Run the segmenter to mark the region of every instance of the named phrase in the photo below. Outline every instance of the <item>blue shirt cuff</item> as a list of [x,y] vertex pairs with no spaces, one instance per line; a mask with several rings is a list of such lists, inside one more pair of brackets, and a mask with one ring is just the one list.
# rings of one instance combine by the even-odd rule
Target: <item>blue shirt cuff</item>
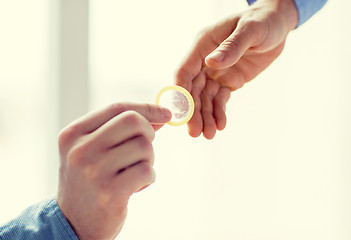
[[[298,12],[298,26],[302,25],[304,23],[310,18],[323,7],[327,0],[294,0],[294,2]],[[247,0],[247,1],[249,5],[253,4],[256,0]]]
[[298,26],[302,25],[305,22],[310,18],[323,7],[327,0],[294,0],[298,13]]
[[46,239],[59,240],[63,239],[72,240],[78,240],[78,238],[67,220],[64,216],[59,207],[54,197],[50,198],[50,199],[43,201],[28,208],[20,214],[20,216],[6,224],[0,227],[0,239],[23,240],[42,240]]
[[257,1],[255,0],[247,0],[248,4],[250,5],[254,3],[255,2]]

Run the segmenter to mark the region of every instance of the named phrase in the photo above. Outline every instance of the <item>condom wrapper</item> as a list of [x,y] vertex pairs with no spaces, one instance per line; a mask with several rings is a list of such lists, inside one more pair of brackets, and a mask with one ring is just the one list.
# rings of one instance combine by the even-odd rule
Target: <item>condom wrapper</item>
[[190,93],[185,89],[179,86],[168,86],[160,90],[156,97],[156,104],[169,109],[172,114],[172,118],[167,124],[174,126],[179,126],[184,124],[188,122],[191,118],[194,112],[194,102],[192,97]]

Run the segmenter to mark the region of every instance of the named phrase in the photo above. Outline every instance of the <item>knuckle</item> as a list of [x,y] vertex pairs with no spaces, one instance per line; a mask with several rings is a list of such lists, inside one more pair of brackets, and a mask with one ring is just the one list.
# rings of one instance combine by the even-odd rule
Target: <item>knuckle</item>
[[147,116],[152,116],[155,112],[156,108],[155,110],[155,107],[150,104],[145,104],[147,111]]
[[220,83],[222,87],[224,87],[228,88],[229,92],[227,94],[229,99],[230,93],[232,91],[234,91],[243,87],[246,82],[245,80],[246,78],[247,77],[240,73],[238,73],[235,79],[233,78],[225,78],[227,77],[219,78],[218,80]]
[[79,131],[78,128],[80,127],[77,125],[72,125],[67,127],[62,130],[61,131],[58,136],[58,140],[59,146],[60,149],[64,148],[75,139]]
[[145,137],[140,137],[138,140],[138,148],[141,152],[143,156],[143,158],[147,161],[152,165],[153,165],[154,155],[153,145],[152,144],[150,140],[149,140]]
[[235,48],[240,49],[242,45],[239,39],[231,37],[231,38],[226,39],[221,45],[221,50],[223,51],[224,49],[224,51],[228,50],[232,48]]
[[208,79],[210,80],[207,80],[205,89],[204,89],[203,93],[207,94],[209,98],[213,99],[212,98],[218,93],[220,87],[220,83],[218,81],[212,80]]
[[184,65],[179,68],[176,73],[177,84],[183,86],[188,87],[185,85],[187,85],[189,80],[193,80],[196,76],[196,73],[190,71],[186,69],[186,66]]
[[153,168],[148,162],[144,161],[143,160],[140,164],[139,162],[138,171],[138,175],[144,179],[144,181],[149,183],[154,181],[155,180],[155,176]]
[[118,113],[123,112],[127,110],[127,104],[125,103],[113,103],[108,106],[108,110],[109,112],[113,112]]
[[138,139],[138,145],[139,149],[140,149],[146,152],[150,152],[153,151],[153,147],[152,144],[147,138],[143,136]]
[[140,114],[134,111],[126,111],[123,117],[123,121],[125,124],[134,128],[137,128],[141,126],[142,125],[142,121],[141,116]]
[[[134,111],[129,111],[124,113],[124,115],[121,120],[126,128],[130,128],[133,132],[135,136],[142,136],[150,138],[148,139],[153,139],[155,134],[154,131],[151,131],[151,126],[149,122],[140,114]],[[149,111],[153,111],[155,110],[151,110]]]
[[67,160],[70,166],[80,166],[84,164],[87,161],[88,157],[88,148],[86,145],[82,144],[81,145],[71,148],[67,154]]

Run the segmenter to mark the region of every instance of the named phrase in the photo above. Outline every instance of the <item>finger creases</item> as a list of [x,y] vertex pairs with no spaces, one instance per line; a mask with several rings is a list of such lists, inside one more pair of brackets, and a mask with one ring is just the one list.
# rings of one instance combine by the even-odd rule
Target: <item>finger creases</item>
[[140,136],[129,140],[115,147],[110,149],[106,152],[100,154],[104,154],[99,158],[101,159],[99,163],[102,167],[102,171],[108,176],[113,176],[121,173],[127,169],[133,166],[140,161],[146,161],[152,166],[154,162],[154,153],[152,143],[146,137]]
[[228,101],[230,97],[231,91],[229,88],[225,87],[221,87],[218,92],[214,99],[213,103],[214,107],[214,116],[216,120],[217,129],[219,130],[223,130],[225,128],[227,120],[225,110],[226,112],[226,104]]
[[169,119],[169,113],[163,108],[157,105],[151,104],[144,104],[130,103],[126,102],[124,103],[115,103],[108,106],[104,108],[90,113],[80,118],[73,123],[72,124],[79,127],[75,128],[79,129],[81,134],[87,134],[91,133],[95,131],[107,123],[112,119],[127,111],[132,111],[137,113],[143,117],[150,122],[155,123],[166,123]]
[[214,102],[213,103],[214,98],[217,94],[220,87],[219,83],[213,80],[207,78],[206,82],[206,86],[203,91],[201,95],[201,111],[203,122],[203,133],[204,137],[208,139],[212,139],[215,135],[217,127],[214,114],[213,115],[214,105],[213,106]]
[[116,195],[116,200],[121,196],[129,196],[138,191],[144,187],[152,184],[155,180],[155,172],[152,166],[148,162],[144,161],[139,161],[134,165],[128,168],[124,171],[116,176],[113,180],[113,189],[115,189]]
[[201,43],[196,43],[192,50],[185,59],[181,66],[179,68],[176,73],[176,84],[183,87],[188,91],[191,92],[193,87],[194,81],[201,72],[202,70],[203,57],[201,55],[202,44]]
[[201,100],[201,94],[206,85],[206,76],[203,71],[194,79],[191,94],[193,98],[194,102],[194,113],[192,117],[188,123],[189,134],[193,137],[198,137],[201,133],[203,130],[203,122],[201,112],[202,105]]
[[115,117],[110,120],[94,132],[90,134],[96,146],[100,149],[107,149],[112,148],[130,139],[140,136],[144,137],[152,142],[155,136],[155,131],[154,129],[147,119],[146,119],[140,114],[136,112],[132,111],[126,111]]

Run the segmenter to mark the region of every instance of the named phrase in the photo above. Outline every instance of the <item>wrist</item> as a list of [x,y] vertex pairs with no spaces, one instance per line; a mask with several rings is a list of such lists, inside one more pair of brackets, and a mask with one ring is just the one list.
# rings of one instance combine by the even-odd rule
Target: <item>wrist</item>
[[296,28],[298,24],[298,12],[294,1],[292,0],[279,0],[278,7],[278,11],[281,12],[284,18],[289,30],[291,31],[292,30]]
[[294,0],[259,0],[253,5],[263,6],[268,7],[275,12],[280,15],[280,19],[282,19],[288,31],[290,31],[296,28],[298,24],[298,13]]

